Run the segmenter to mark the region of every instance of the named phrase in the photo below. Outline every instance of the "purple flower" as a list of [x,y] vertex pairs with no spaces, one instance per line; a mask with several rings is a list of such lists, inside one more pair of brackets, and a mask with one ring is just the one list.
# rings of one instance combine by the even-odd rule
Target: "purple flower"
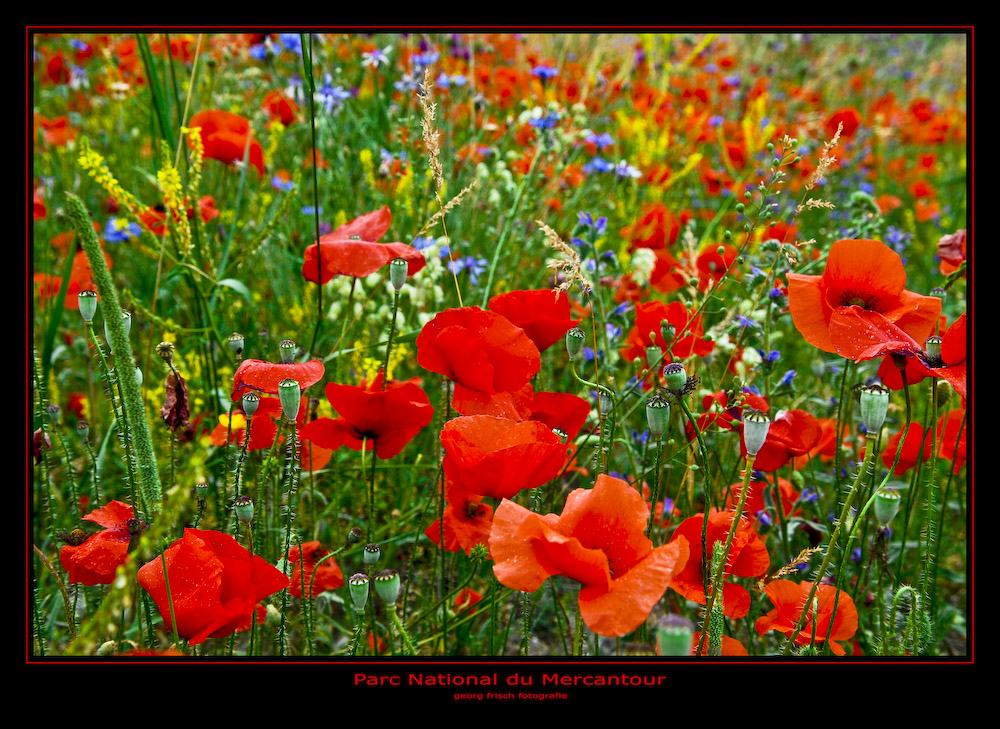
[[531,69],[531,74],[545,81],[558,75],[559,71],[553,67],[542,65],[538,65]]
[[595,172],[610,172],[615,170],[615,165],[599,157],[594,157],[582,168],[585,173]]

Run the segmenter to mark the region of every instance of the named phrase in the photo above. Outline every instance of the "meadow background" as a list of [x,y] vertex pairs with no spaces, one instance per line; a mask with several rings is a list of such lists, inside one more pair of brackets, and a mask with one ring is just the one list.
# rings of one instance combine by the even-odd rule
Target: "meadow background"
[[[391,656],[719,655],[966,656],[969,491],[966,328],[971,260],[967,215],[969,37],[962,33],[151,33],[29,34],[31,192],[28,543],[28,656]],[[771,425],[756,461],[746,455],[753,410]],[[882,419],[872,426],[869,399],[889,387]]]

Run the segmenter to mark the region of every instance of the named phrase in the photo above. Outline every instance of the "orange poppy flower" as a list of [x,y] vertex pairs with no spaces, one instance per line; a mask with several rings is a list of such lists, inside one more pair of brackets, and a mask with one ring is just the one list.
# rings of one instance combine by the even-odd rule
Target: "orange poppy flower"
[[[906,275],[901,259],[896,253],[879,241],[862,239],[846,239],[835,242],[829,251],[825,272],[820,276],[787,273],[789,308],[795,326],[808,342],[819,349],[853,359],[863,347],[856,339],[864,334],[869,325],[844,317],[855,310],[877,313],[920,342],[931,334],[941,311],[941,299],[905,291]],[[838,343],[831,338],[831,328],[840,324],[844,330]]]
[[[849,640],[854,636],[858,625],[858,615],[852,599],[847,593],[840,591],[837,601],[837,613],[831,630],[830,622],[837,590],[833,585],[819,584],[814,597],[818,602],[818,612],[813,616],[811,605],[808,609],[810,618],[795,639],[795,645],[808,645],[811,640],[814,618],[816,622],[816,644],[820,645],[829,638],[831,650],[837,655],[845,655],[844,648],[835,641]],[[787,580],[774,580],[763,589],[776,607],[756,621],[755,628],[760,635],[773,630],[791,635],[805,607],[805,601],[814,583],[809,582],[796,583]]]
[[384,205],[382,208],[362,215],[344,224],[306,248],[304,255],[303,274],[306,280],[315,283],[326,283],[336,275],[363,277],[375,272],[398,257],[408,260],[408,276],[418,272],[426,265],[422,253],[411,246],[399,242],[385,243],[377,242],[388,229],[392,218],[390,209]]
[[[671,587],[684,597],[702,605],[706,604],[702,566],[702,534],[704,515],[698,514],[683,521],[674,532],[670,541],[685,540],[691,555],[682,571],[676,575]],[[770,565],[770,559],[765,543],[753,529],[748,519],[741,518],[731,546],[725,574],[742,577],[757,577],[765,574]],[[749,610],[751,598],[749,592],[743,587],[734,583],[723,582],[723,612],[729,618],[743,618]],[[725,544],[735,514],[731,511],[710,513],[707,537],[707,550],[710,555],[716,541],[721,541]]]
[[241,162],[247,157],[247,164],[255,168],[261,177],[264,173],[264,163],[263,150],[259,142],[254,139],[249,120],[237,114],[219,110],[205,110],[194,115],[188,124],[189,128],[200,127],[205,157],[216,160],[228,165]]
[[281,90],[271,90],[264,98],[262,102],[262,109],[267,112],[272,121],[276,120],[281,122],[281,124],[287,127],[296,121],[298,109],[294,101],[286,96]]
[[904,441],[902,437],[905,429],[893,434],[888,440],[882,455],[883,462],[887,469],[891,467],[900,448],[900,441],[903,440],[899,461],[894,471],[894,475],[901,475],[915,466],[918,461],[927,461],[931,456],[931,442],[930,437],[925,438],[923,427],[919,423],[911,422]]
[[493,519],[493,507],[483,502],[484,496],[472,492],[462,483],[446,475],[444,484],[446,504],[443,514],[443,519],[436,520],[425,530],[425,534],[432,543],[441,545],[443,532],[443,548],[447,551],[455,552],[462,551],[469,555],[477,544],[488,545]]
[[[657,300],[637,304],[635,312],[635,324],[629,332],[626,339],[628,346],[621,349],[621,357],[627,361],[641,359],[648,365],[646,349],[655,345],[666,353],[668,346],[673,357],[668,355],[662,358],[661,365],[666,364],[676,359],[684,359],[692,355],[705,356],[713,351],[714,342],[704,339],[701,316],[693,317],[682,302],[676,301],[666,304]],[[676,337],[670,342],[665,341],[662,331],[662,324],[668,324],[674,327]]]
[[118,567],[129,560],[128,551],[132,534],[129,525],[134,516],[133,506],[117,501],[112,501],[106,505],[87,514],[83,519],[97,524],[104,528],[77,545],[67,544],[62,547],[59,554],[61,564],[68,574],[69,582],[87,585],[112,584]]
[[565,462],[565,448],[561,440],[548,426],[536,421],[519,422],[483,415],[456,417],[442,428],[441,440],[446,452],[443,464],[445,476],[467,485],[475,493],[496,498],[511,498],[523,489],[539,487],[559,475]]
[[601,473],[592,489],[576,489],[568,495],[562,514],[539,515],[505,499],[497,509],[490,539],[490,548],[495,560],[494,573],[502,585],[533,593],[552,575],[560,574],[580,582],[579,605],[584,622],[596,634],[613,637],[626,635],[644,622],[678,572],[688,560],[688,543],[681,539],[655,549],[644,533],[649,512],[640,494],[624,481]]

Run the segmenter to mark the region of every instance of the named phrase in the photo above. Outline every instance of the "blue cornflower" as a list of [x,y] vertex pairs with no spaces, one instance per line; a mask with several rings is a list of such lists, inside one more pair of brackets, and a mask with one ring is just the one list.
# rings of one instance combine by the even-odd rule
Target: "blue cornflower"
[[417,90],[419,87],[419,82],[415,77],[408,73],[404,73],[402,77],[393,83],[395,90],[407,93]]
[[417,250],[422,251],[436,243],[435,239],[431,237],[417,237],[411,242],[411,246]]
[[611,316],[618,315],[623,315],[631,309],[631,304],[628,302],[623,302],[611,312]]
[[594,157],[582,168],[585,173],[595,172],[610,172],[615,169],[615,165],[599,157]]
[[741,82],[741,76],[738,74],[732,74],[723,78],[724,82],[729,86],[739,86]]
[[757,351],[760,355],[763,361],[768,362],[774,362],[780,359],[780,351],[776,350],[773,350],[767,353],[766,353],[761,349],[757,348]]
[[550,66],[538,65],[531,69],[531,74],[545,81],[554,77],[560,72],[556,69]]
[[585,141],[595,145],[600,150],[606,147],[613,145],[615,141],[613,137],[608,133],[597,134],[592,131],[589,131],[585,137]]
[[251,57],[257,60],[264,60],[267,55],[267,48],[264,43],[252,45],[249,49],[248,52]]
[[[585,346],[583,349],[584,360],[589,362],[595,360],[595,353],[593,349]],[[603,357],[603,350],[598,350],[596,354],[597,357]]]
[[[313,206],[304,206],[301,210],[302,215],[314,215],[316,212],[316,208]],[[323,213],[323,209],[321,206],[318,211],[321,216]]]
[[414,69],[421,71],[425,68],[436,63],[439,59],[441,55],[437,52],[432,50],[424,53],[416,54],[410,57],[410,62]]
[[637,179],[642,177],[642,172],[637,168],[628,164],[622,159],[615,167],[615,173],[618,178],[630,178]]
[[316,91],[315,100],[319,103],[323,105],[327,113],[331,113],[342,105],[342,102],[352,96],[351,92],[339,86],[332,86],[332,76],[329,74],[325,74],[323,87]]
[[641,433],[633,429],[632,434],[633,440],[641,444],[646,444],[650,431],[646,430]]
[[790,370],[785,372],[780,381],[778,386],[783,386],[790,385],[792,381],[793,381],[797,374],[795,370]]
[[89,45],[85,42],[78,39],[74,38],[69,41],[70,46],[79,51],[86,51],[90,49]]
[[774,287],[769,293],[769,298],[776,299],[781,297],[785,294],[780,287]]
[[478,284],[479,276],[486,271],[488,264],[487,259],[477,259],[472,256],[466,256],[466,257],[449,261],[449,270],[456,274],[464,270],[469,271],[471,284],[475,285]]
[[616,339],[621,336],[622,332],[621,328],[609,322],[605,324],[606,328],[606,333],[608,338],[612,340]]
[[283,179],[279,175],[274,175],[271,179],[271,186],[279,191],[288,192],[292,191],[294,188],[294,181],[290,179]]
[[141,228],[137,223],[128,221],[124,219],[110,218],[107,222],[104,233],[105,240],[110,243],[114,243],[126,241],[138,237],[141,233]]
[[752,319],[738,315],[735,317],[740,324],[742,328],[750,327],[751,328],[758,328],[759,324]]
[[748,385],[744,385],[742,389],[743,392],[754,393],[752,394],[758,395],[760,394],[759,389],[757,385],[752,384]]
[[763,527],[768,527],[772,524],[772,520],[765,511],[761,511],[758,516],[759,522]]
[[299,33],[283,33],[279,35],[279,41],[284,49],[293,51],[300,55],[302,54],[301,38]]
[[721,126],[724,122],[724,117],[720,115],[711,115],[708,120],[708,125],[711,127],[717,127]]
[[607,218],[603,216],[598,218],[596,222],[590,212],[578,212],[578,224],[594,228],[599,234],[603,234],[606,230],[607,224]]
[[560,118],[559,114],[555,112],[550,112],[543,117],[537,117],[529,120],[529,124],[534,127],[540,129],[550,129],[556,126]]

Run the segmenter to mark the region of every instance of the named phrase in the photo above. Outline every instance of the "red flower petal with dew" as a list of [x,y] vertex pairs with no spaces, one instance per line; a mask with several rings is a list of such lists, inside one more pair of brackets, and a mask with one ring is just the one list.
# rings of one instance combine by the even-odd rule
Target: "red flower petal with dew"
[[568,330],[578,325],[582,320],[571,319],[568,295],[563,290],[556,293],[548,289],[543,290],[520,290],[497,295],[491,298],[488,305],[489,309],[503,316],[516,326],[521,327],[540,351],[544,351],[563,338]]
[[83,518],[104,527],[103,530],[90,536],[80,545],[64,545],[59,552],[60,562],[69,575],[69,582],[87,585],[110,584],[114,579],[118,567],[128,561],[128,552],[131,536],[127,523],[134,515],[133,507],[118,501],[113,501],[103,507],[95,510]]
[[325,365],[319,360],[297,363],[274,363],[251,359],[245,359],[234,373],[234,382],[231,397],[233,401],[240,401],[247,390],[277,395],[279,383],[287,379],[295,379],[303,391],[320,380],[325,372]]

